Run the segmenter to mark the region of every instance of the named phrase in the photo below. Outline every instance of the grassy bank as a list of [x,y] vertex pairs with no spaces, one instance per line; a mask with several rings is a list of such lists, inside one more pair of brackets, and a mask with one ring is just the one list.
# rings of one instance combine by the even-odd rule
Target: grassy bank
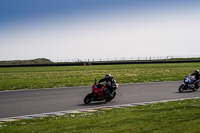
[[42,64],[50,64],[54,62],[52,62],[48,59],[42,58],[37,58],[39,59],[25,60],[20,60],[6,61],[0,61],[0,66],[9,65],[27,65]]
[[110,73],[115,78],[118,83],[128,83],[149,82],[172,81],[183,80],[184,76],[192,72],[200,67],[200,63],[176,63],[170,64],[144,64],[122,65],[112,65],[90,66],[70,66],[48,67],[20,67],[0,68],[0,91],[5,90],[33,89],[42,88],[64,87],[75,86],[85,86],[92,85],[95,77],[98,80],[104,77],[105,74]]
[[12,132],[19,133],[41,133],[55,133],[59,132],[66,133],[84,133],[89,132],[93,133],[102,132],[106,133],[109,132],[120,132],[118,133],[125,132],[135,133],[140,132],[158,132],[167,133],[171,132],[182,133],[196,133],[200,131],[200,99],[195,99],[191,100],[177,101],[170,102],[166,102],[141,106],[128,107],[124,108],[108,110],[99,111],[90,113],[72,114],[68,114],[64,116],[37,118],[27,120],[23,120],[12,122],[4,123],[0,125],[0,133],[8,133]]

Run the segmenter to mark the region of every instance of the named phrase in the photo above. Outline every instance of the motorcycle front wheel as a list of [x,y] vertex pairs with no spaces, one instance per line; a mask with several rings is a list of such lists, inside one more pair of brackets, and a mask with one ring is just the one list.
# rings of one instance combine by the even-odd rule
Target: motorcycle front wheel
[[183,83],[179,88],[179,92],[183,92],[183,91],[185,87],[185,85]]
[[84,103],[87,104],[88,104],[92,101],[93,95],[94,94],[90,93],[84,98]]

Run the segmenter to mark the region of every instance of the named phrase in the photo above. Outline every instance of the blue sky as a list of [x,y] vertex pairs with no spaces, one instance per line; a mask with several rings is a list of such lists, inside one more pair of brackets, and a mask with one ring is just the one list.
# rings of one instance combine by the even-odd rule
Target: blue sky
[[58,0],[0,0],[0,60],[14,60],[23,59],[21,60],[40,58],[47,58],[54,61],[61,60],[70,60],[79,59],[83,60],[88,59],[96,59],[140,57],[172,56],[199,55],[200,41],[199,37],[200,31],[200,1],[196,0]]

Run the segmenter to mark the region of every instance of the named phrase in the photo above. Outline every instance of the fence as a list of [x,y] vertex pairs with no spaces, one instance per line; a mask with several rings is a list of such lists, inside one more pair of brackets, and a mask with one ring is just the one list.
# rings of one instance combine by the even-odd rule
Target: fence
[[200,58],[200,55],[188,55],[186,56],[161,56],[145,57],[131,57],[127,58],[123,57],[119,58],[96,58],[80,59],[65,59],[53,60],[50,61],[54,62],[61,62],[59,63],[64,62],[92,62],[107,61],[135,61],[133,60],[138,61],[153,60],[161,60],[176,59],[192,58]]

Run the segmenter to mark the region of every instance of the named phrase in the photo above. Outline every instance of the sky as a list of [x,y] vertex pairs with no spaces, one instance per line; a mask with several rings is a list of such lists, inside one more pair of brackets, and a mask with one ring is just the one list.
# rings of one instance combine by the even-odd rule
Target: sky
[[95,59],[96,60],[103,59],[141,57],[175,56],[200,55],[200,46],[200,0],[0,0],[0,61],[7,60],[26,60],[40,58],[46,58],[55,61],[66,61]]

